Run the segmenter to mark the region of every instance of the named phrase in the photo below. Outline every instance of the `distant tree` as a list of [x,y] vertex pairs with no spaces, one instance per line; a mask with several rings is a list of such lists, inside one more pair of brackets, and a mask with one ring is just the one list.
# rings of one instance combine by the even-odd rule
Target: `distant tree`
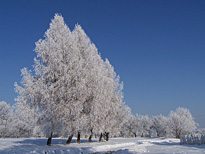
[[193,117],[189,110],[185,108],[180,107],[178,108],[177,108],[175,112],[173,111],[170,112],[168,119],[168,129],[171,134],[172,135],[176,137],[176,138],[180,138],[181,135],[184,135],[190,133],[194,130],[196,129],[198,124],[195,122]]
[[1,102],[0,103],[0,114],[1,118],[0,125],[0,137],[4,137],[4,138],[9,135],[8,132],[9,127],[8,129],[9,122],[12,116],[12,111],[10,105],[3,101]]
[[168,120],[167,117],[164,116],[160,114],[161,115],[153,116],[151,119],[151,128],[155,130],[157,134],[157,137],[162,137],[166,136],[167,128],[168,121],[166,120]]
[[139,131],[141,135],[141,137],[145,137],[149,136],[149,133],[151,125],[151,119],[146,115],[140,115],[136,114],[136,118],[139,124],[140,128],[138,129],[141,131]]
[[135,116],[132,114],[130,109],[128,109],[126,114],[125,117],[123,125],[121,129],[121,136],[130,137],[135,136],[133,137],[137,137],[139,129],[139,122],[137,120],[136,116]]
[[17,102],[14,106],[15,110],[14,114],[15,118],[18,122],[15,123],[15,130],[17,134],[15,134],[19,137],[29,137],[33,136],[33,131],[36,126],[37,120],[37,114],[34,110],[29,107],[27,103],[23,104],[23,102],[18,102],[18,100],[16,100]]

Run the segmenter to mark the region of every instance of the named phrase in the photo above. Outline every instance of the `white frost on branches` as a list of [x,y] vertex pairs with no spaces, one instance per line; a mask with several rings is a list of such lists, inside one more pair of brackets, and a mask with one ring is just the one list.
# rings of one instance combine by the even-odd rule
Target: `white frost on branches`
[[21,87],[16,84],[16,90],[19,94],[17,99],[19,103],[27,104],[38,116],[37,122],[43,131],[45,135],[49,137],[53,134],[64,136],[70,135],[80,131],[85,134],[89,134],[91,130],[97,134],[105,132],[116,133],[123,118],[122,111],[124,107],[122,90],[123,86],[108,60],[103,61],[97,49],[86,34],[80,25],[76,25],[72,33],[64,22],[63,16],[56,14],[50,24],[50,28],[45,32],[44,39],[40,39],[36,44],[35,50],[37,54],[37,58],[34,59],[34,67],[33,72],[26,69],[27,68],[22,69],[22,78]]
[[191,114],[189,110],[185,108],[180,107],[178,108],[177,108],[176,112],[172,111],[170,112],[168,121],[168,125],[169,131],[174,137],[179,138],[180,138],[181,135],[189,134],[190,133],[194,130],[196,129],[198,124],[194,121],[194,119]]

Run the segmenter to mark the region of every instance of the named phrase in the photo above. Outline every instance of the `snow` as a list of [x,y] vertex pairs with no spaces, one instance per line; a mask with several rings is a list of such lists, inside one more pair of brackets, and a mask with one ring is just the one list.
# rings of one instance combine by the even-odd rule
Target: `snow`
[[43,138],[40,139],[36,138],[20,138],[22,139],[17,138],[13,139],[13,138],[0,139],[0,140],[0,154],[11,154],[15,153],[16,154],[29,153],[36,154],[40,153],[45,154],[103,154],[107,153],[107,154],[111,153],[116,154],[134,154],[139,153],[166,154],[177,153],[196,154],[200,154],[205,153],[205,145],[180,145],[179,139],[161,138],[114,138],[107,142],[103,142],[99,143],[95,140],[91,143],[87,143],[87,139],[82,139],[80,144],[75,143],[77,139],[73,139],[73,142],[69,145],[65,145],[66,139],[57,138],[52,140],[52,146],[45,146],[47,139]]

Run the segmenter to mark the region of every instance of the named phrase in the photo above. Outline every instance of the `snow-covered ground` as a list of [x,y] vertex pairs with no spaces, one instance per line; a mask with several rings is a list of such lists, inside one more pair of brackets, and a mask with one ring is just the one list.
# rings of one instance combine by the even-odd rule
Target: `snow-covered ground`
[[50,147],[45,145],[47,140],[45,139],[28,138],[30,139],[0,139],[0,154],[22,154],[31,153],[35,154],[39,153],[44,154],[111,154],[109,153],[116,154],[128,154],[145,153],[160,154],[158,153],[165,154],[171,153],[194,154],[205,154],[205,145],[180,145],[178,139],[156,138],[114,138],[107,142],[103,142],[99,143],[95,140],[91,143],[87,143],[88,140],[82,139],[80,144],[75,143],[76,139],[73,139],[73,143],[69,145],[65,145],[66,139],[53,139],[52,142],[53,143]]

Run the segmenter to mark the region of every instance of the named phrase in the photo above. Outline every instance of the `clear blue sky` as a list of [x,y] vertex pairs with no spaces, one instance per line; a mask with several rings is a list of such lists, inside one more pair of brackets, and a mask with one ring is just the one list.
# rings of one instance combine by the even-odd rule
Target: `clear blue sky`
[[20,69],[24,67],[32,68],[33,62],[33,58],[37,55],[32,51],[35,47],[35,43],[38,39],[43,38],[44,33],[49,26],[50,21],[53,17],[55,13],[61,13],[71,31],[76,23],[80,24],[97,47],[103,58],[108,58],[121,78],[124,83],[124,92],[126,104],[131,107],[133,113],[146,114],[151,116],[161,114],[168,115],[170,110],[175,110],[178,106],[189,108],[192,114],[196,117],[196,121],[205,127],[205,97],[205,0],[169,0],[157,0],[153,1],[149,0],[77,0],[70,1],[50,0],[23,0],[16,1],[0,0],[0,101],[5,100],[7,103],[14,104],[14,99],[16,95],[14,91],[14,81],[20,82],[21,78],[20,73]]

